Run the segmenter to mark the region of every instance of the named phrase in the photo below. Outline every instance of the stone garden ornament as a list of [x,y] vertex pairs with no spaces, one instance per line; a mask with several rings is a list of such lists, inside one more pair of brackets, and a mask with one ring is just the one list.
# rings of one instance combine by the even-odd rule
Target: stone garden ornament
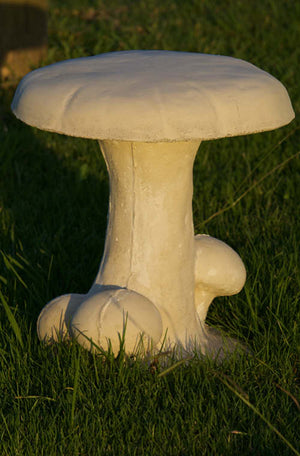
[[[172,51],[123,51],[64,61],[30,72],[19,84],[12,105],[12,110],[18,118],[30,125],[41,129],[78,137],[97,139],[105,159],[110,179],[109,214],[104,253],[98,274],[88,294],[67,294],[54,299],[42,309],[37,325],[39,339],[47,341],[58,340],[62,337],[74,337],[82,346],[92,350],[97,346],[107,349],[109,344],[114,352],[118,352],[121,337],[125,327],[125,351],[132,354],[142,337],[144,347],[158,349],[164,340],[167,347],[180,347],[187,352],[197,348],[199,352],[216,356],[226,343],[217,333],[205,324],[208,308],[215,297],[238,293],[244,285],[246,274],[244,265],[238,254],[223,242],[207,235],[194,235],[192,208],[193,180],[193,163],[201,141],[265,131],[286,125],[295,117],[286,88],[269,74],[242,60],[224,56]],[[228,339],[231,351],[236,344]]]

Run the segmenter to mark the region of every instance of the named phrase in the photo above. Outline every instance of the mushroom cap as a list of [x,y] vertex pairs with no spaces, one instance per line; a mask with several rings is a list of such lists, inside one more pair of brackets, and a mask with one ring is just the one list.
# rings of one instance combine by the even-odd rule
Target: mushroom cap
[[214,139],[223,137],[241,135],[269,130],[285,125],[295,117],[288,94],[283,85],[271,75],[249,63],[232,57],[195,53],[167,51],[123,51],[102,54],[90,57],[68,60],[35,70],[23,78],[18,87],[12,105],[12,110],[17,117],[29,125],[43,129],[73,136],[100,139],[152,142]]
[[244,285],[246,278],[246,269],[239,255],[229,246],[225,243],[213,237],[206,235],[197,235],[195,238],[195,285],[214,296],[229,296],[240,292]]

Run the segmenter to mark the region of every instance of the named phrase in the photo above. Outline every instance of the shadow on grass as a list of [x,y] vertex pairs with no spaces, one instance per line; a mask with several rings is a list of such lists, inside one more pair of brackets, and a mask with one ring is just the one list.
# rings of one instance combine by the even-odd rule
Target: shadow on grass
[[6,259],[6,265],[0,258],[2,284],[13,296],[9,296],[11,305],[17,304],[22,314],[25,307],[29,318],[35,317],[48,300],[68,292],[86,293],[94,280],[99,264],[104,244],[109,193],[108,188],[108,178],[97,142],[71,138],[39,131],[27,126],[14,118],[9,109],[12,92],[1,93],[0,104],[2,111],[0,118],[0,155],[1,159],[0,198],[0,250]]

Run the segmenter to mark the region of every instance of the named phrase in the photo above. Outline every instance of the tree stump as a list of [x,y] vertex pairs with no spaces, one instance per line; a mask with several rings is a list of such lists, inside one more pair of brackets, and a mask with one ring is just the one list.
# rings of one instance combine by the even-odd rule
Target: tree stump
[[0,0],[0,77],[2,81],[7,82],[17,80],[22,77],[37,65],[45,57],[47,49],[47,0]]

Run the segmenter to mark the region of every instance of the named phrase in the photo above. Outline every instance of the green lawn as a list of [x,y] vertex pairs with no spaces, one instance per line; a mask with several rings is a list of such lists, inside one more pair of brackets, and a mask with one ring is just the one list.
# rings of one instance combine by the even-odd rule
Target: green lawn
[[96,142],[43,132],[29,127],[15,119],[8,109],[14,89],[0,89],[0,379],[0,454],[6,456],[25,455],[65,456],[116,455],[244,455],[265,456],[300,454],[300,282],[299,259],[300,231],[300,126],[299,122],[300,100],[299,70],[300,54],[300,3],[292,0],[255,0],[247,2],[238,0],[109,0],[51,0],[49,12],[49,51],[45,64],[69,58],[127,49],[159,49],[200,52],[229,55],[247,60],[274,75],[287,87],[297,118],[288,126],[272,132],[202,143],[194,168],[194,220],[196,233],[207,233],[225,241],[239,253],[246,265],[248,276],[244,290],[236,297],[216,299],[209,312],[208,322],[250,346],[252,356],[227,360],[221,365],[196,357],[177,366],[171,358],[167,364],[155,359],[151,366],[139,359],[112,358],[109,354],[103,359],[86,352],[75,343],[44,347],[37,339],[35,326],[38,313],[48,300],[69,291],[82,293],[88,290],[96,275],[104,243],[108,202],[108,176]]

